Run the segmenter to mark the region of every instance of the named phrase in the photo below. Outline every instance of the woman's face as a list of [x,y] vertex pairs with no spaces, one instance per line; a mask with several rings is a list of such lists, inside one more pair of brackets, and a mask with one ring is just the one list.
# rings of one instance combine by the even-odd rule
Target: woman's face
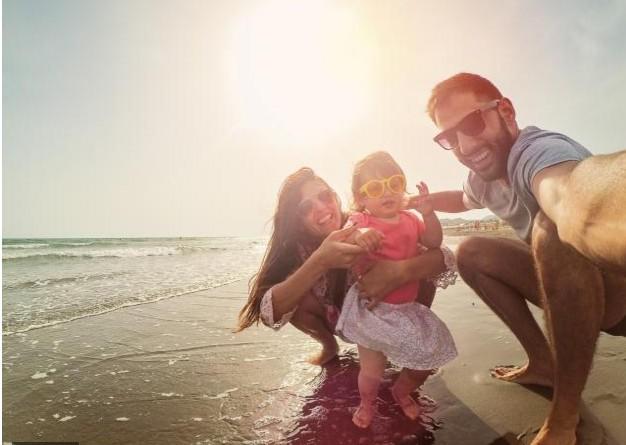
[[304,229],[308,234],[318,239],[323,239],[331,232],[340,228],[342,221],[341,212],[335,192],[320,180],[315,179],[305,183],[301,190],[301,198],[297,210]]

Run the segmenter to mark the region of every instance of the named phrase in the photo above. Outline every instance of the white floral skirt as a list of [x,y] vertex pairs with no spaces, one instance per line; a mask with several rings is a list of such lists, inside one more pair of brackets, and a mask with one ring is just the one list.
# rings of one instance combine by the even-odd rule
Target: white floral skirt
[[381,303],[371,310],[366,308],[366,300],[358,298],[358,290],[354,284],[346,295],[336,328],[336,333],[345,341],[358,344],[369,349],[382,352],[392,363],[398,366],[418,370],[427,370],[440,367],[457,356],[457,351],[452,337],[446,325],[427,307],[417,302],[398,304]]

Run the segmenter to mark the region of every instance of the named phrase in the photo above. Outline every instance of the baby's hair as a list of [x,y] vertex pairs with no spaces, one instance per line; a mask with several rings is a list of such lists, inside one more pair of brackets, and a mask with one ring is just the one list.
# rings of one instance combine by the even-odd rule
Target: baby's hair
[[356,163],[353,171],[352,180],[352,199],[351,208],[355,211],[364,211],[363,205],[359,204],[359,199],[361,195],[360,189],[364,182],[362,179],[365,174],[374,178],[383,178],[391,176],[395,174],[400,174],[404,176],[404,172],[399,165],[387,151],[377,151],[368,155]]

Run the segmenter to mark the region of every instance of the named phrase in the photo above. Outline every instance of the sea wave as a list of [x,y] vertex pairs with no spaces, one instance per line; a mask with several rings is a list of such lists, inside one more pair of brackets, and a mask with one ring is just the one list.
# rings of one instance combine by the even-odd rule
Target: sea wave
[[76,258],[84,259],[97,258],[127,258],[157,256],[169,256],[197,252],[181,246],[173,247],[154,246],[143,248],[139,247],[112,249],[68,250],[60,251],[47,251],[33,252],[16,250],[16,251],[3,252],[3,261],[36,259],[47,260],[58,260]]
[[71,277],[49,278],[35,280],[31,280],[2,286],[3,290],[11,290],[31,288],[41,288],[46,286],[69,283],[84,282],[94,280],[110,279],[122,275],[128,274],[128,272],[115,272],[111,273],[106,273],[86,275],[80,275]]
[[50,244],[50,247],[77,247],[90,246],[96,244],[96,242],[54,242]]
[[50,245],[46,243],[26,243],[24,244],[3,244],[2,248],[5,249],[35,249],[40,248],[47,247]]

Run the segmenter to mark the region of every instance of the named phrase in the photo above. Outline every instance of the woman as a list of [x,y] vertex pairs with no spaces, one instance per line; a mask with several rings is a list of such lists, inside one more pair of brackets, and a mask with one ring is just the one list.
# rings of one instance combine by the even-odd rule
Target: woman
[[[274,229],[259,271],[252,280],[249,300],[240,312],[237,331],[243,330],[260,321],[276,330],[290,322],[298,329],[316,339],[322,346],[321,352],[308,360],[313,364],[322,365],[337,355],[338,345],[333,333],[346,289],[346,270],[365,252],[361,247],[343,242],[357,227],[341,229],[345,219],[336,193],[309,168],[304,167],[287,177],[281,187],[273,220]],[[369,299],[371,308],[390,291],[407,282],[437,277],[438,285],[444,287],[454,282],[454,260],[451,252],[434,249],[405,261],[380,261],[364,276],[358,277],[362,296]],[[435,288],[429,284],[430,291],[421,289],[422,303],[430,306]]]

